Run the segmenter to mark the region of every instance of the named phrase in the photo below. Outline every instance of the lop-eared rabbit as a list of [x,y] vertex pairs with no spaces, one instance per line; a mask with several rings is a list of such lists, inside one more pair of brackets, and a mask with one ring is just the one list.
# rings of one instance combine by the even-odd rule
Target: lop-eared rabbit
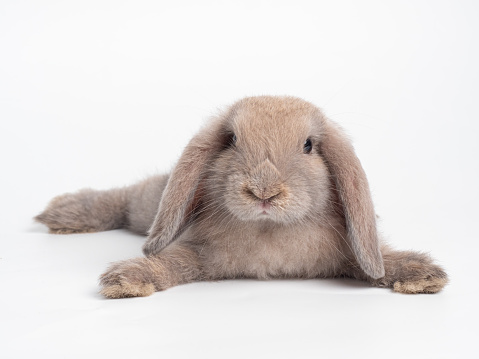
[[232,278],[321,278],[348,277],[369,282],[373,286],[386,287],[402,293],[437,293],[448,281],[446,273],[425,253],[393,250],[378,237],[375,213],[366,176],[350,142],[337,125],[323,115],[317,107],[298,98],[262,96],[242,99],[214,118],[191,139],[171,173],[153,177],[132,186],[103,191],[88,189],[54,198],[36,220],[47,225],[53,234],[93,232],[124,228],[148,236],[143,248],[145,256],[115,263],[100,277],[101,293],[108,298],[147,296],[176,285],[197,281],[220,280]]

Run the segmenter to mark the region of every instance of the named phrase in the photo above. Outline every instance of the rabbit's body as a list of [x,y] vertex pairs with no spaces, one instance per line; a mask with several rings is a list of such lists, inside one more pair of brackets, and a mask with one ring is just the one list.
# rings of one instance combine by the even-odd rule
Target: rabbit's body
[[[297,230],[291,227],[280,228],[260,223],[247,226],[233,226],[214,233],[208,228],[195,227],[184,236],[185,244],[195,249],[203,266],[206,277],[211,279],[226,278],[239,278],[243,277],[264,279],[273,278],[292,278],[296,277],[309,278],[330,277],[339,275],[344,267],[344,262],[348,260],[344,253],[348,252],[340,238],[340,233],[329,227],[313,226],[298,236]],[[179,239],[180,245],[183,239]]]
[[386,286],[403,293],[435,293],[447,283],[447,276],[428,256],[420,253],[395,251],[380,242],[376,230],[375,215],[365,175],[351,145],[338,128],[323,116],[317,108],[302,100],[288,97],[259,97],[243,99],[214,120],[191,141],[171,174],[153,177],[133,186],[105,191],[86,190],[55,198],[37,220],[48,225],[51,231],[57,233],[87,232],[123,228],[149,236],[144,248],[145,257],[115,263],[101,276],[102,294],[112,298],[148,295],[158,290],[193,281],[235,278],[319,278],[344,276],[365,280],[377,286]]

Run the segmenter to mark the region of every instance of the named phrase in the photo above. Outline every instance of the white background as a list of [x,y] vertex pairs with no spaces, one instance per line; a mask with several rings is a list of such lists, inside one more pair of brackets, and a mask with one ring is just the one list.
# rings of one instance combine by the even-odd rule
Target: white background
[[[0,1],[0,222],[0,357],[5,358],[195,358],[344,358],[348,357],[427,358],[477,358],[479,289],[477,276],[478,162],[479,7],[475,1],[222,1],[5,1]],[[440,295],[402,295],[349,280],[233,281],[185,285],[145,298],[106,301],[98,293],[97,278],[110,262],[140,255],[144,238],[123,231],[63,236],[51,235],[32,219],[54,195],[87,187],[102,189],[129,184],[155,173],[170,170],[189,139],[208,117],[245,95],[295,95],[315,103],[349,132],[367,173],[385,238],[397,248],[428,251],[447,269],[452,282]]]

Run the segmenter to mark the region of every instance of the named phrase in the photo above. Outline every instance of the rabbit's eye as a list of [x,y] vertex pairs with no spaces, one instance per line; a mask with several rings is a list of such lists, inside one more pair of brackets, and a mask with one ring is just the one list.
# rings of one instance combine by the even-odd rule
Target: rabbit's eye
[[237,140],[236,135],[232,132],[228,132],[227,134],[226,132],[224,139],[223,137],[222,149],[227,149],[235,146]]
[[312,143],[310,139],[308,138],[305,142],[304,144],[303,151],[306,155],[307,154],[311,153],[312,149]]

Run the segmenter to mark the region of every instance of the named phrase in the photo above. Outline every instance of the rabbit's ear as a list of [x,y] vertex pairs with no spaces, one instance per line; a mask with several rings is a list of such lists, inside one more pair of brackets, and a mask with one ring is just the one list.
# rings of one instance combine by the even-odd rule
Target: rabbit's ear
[[365,173],[351,143],[338,127],[323,117],[320,144],[320,151],[331,173],[337,188],[339,197],[342,203],[347,228],[349,244],[360,266],[365,273],[375,279],[383,277],[385,273],[382,256],[380,250],[376,226],[376,218],[368,183]]
[[143,254],[148,255],[155,255],[176,239],[186,228],[191,222],[195,213],[195,208],[201,200],[202,193],[201,181],[206,169],[214,155],[224,146],[221,139],[225,136],[221,132],[221,122],[217,120],[194,136],[184,150],[178,162],[170,175],[169,179],[161,198],[158,211],[149,232],[148,238],[143,247]]

